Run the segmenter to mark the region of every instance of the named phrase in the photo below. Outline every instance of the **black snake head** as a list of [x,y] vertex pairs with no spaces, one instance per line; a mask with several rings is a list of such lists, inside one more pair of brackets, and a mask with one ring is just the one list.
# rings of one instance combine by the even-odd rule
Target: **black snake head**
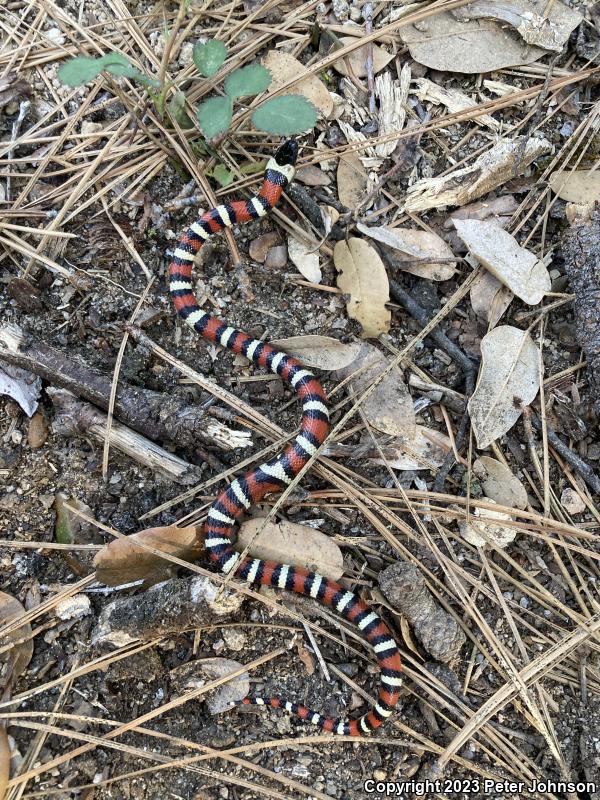
[[292,139],[285,142],[276,152],[274,158],[276,162],[279,166],[291,165],[293,166],[296,162],[298,151],[298,145],[296,141]]

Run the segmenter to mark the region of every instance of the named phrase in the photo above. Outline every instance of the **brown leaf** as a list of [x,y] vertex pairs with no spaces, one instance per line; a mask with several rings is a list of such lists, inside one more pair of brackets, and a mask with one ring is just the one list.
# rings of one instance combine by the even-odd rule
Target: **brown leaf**
[[336,243],[334,250],[334,263],[338,272],[337,285],[345,293],[350,295],[350,299],[346,306],[348,315],[359,322],[363,329],[363,338],[376,337],[390,329],[391,312],[384,306],[389,300],[389,283],[384,264],[374,248],[362,239],[351,238],[347,241],[341,240]]
[[407,260],[397,262],[400,269],[409,273],[434,281],[444,281],[449,279],[456,273],[456,262],[452,250],[442,238],[433,232],[394,227],[376,226],[370,227],[358,222],[357,228],[366,235],[387,246],[404,254]]
[[[413,440],[416,434],[415,414],[412,399],[407,389],[401,369],[396,366],[378,383],[372,392],[361,405],[366,418],[375,429],[393,436],[401,437],[405,440]],[[336,372],[334,377],[341,380],[350,377],[350,387],[356,396],[360,396],[389,365],[389,360],[375,347],[368,343],[364,343],[356,360],[343,369]]]
[[129,536],[125,539],[115,539],[102,550],[98,552],[94,560],[97,580],[109,586],[113,586],[140,580],[144,580],[144,587],[149,586],[172,577],[177,568],[175,564],[143,549],[136,544],[140,542],[186,561],[193,561],[199,558],[204,550],[202,538],[196,526],[179,528],[173,525],[148,529]]
[[271,341],[271,345],[296,358],[307,366],[325,370],[335,370],[342,369],[352,363],[358,356],[361,346],[360,342],[344,343],[331,337],[319,335],[306,335]]
[[301,75],[306,74],[306,77],[288,89],[284,90],[282,94],[300,94],[307,98],[317,109],[324,118],[328,118],[332,113],[334,105],[333,100],[324,83],[315,75],[309,74],[305,66],[293,56],[272,48],[262,61],[264,67],[268,69],[272,76],[272,81],[267,92],[272,93],[291,80],[296,79]]
[[[25,623],[3,637],[0,642],[2,648],[12,644],[11,648],[0,652],[0,674],[1,680],[0,685],[6,696],[10,696],[10,689],[13,684],[24,671],[32,658],[33,652],[33,642],[31,638],[32,630],[29,623]],[[0,592],[0,629],[26,613],[24,608],[18,600],[8,593]]]
[[368,177],[357,153],[353,151],[349,151],[339,157],[337,173],[337,185],[339,201],[348,209],[353,209],[358,207],[365,196],[368,183]]
[[[367,46],[363,45],[354,50],[351,54],[336,61],[333,65],[334,69],[339,73],[345,76],[349,75],[351,71],[354,76],[358,78],[366,76]],[[373,53],[373,73],[376,74],[385,68],[394,56],[378,45],[373,45],[372,49]],[[344,46],[358,42],[356,38],[352,36],[343,36],[338,39]]]
[[338,580],[344,572],[343,556],[337,544],[329,537],[319,531],[307,526],[294,523],[283,520],[279,523],[267,523],[262,531],[257,537],[253,538],[264,522],[264,517],[257,517],[244,522],[241,526],[235,548],[240,552],[252,541],[249,554],[253,557],[291,565],[305,567],[333,580]]

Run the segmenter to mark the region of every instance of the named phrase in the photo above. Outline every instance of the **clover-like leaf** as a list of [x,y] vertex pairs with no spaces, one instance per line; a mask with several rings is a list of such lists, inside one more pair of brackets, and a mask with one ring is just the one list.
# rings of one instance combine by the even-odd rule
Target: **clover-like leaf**
[[71,86],[79,86],[97,77],[105,67],[100,59],[94,59],[87,56],[78,56],[62,64],[58,71],[58,78],[64,85]]
[[197,118],[204,135],[208,140],[227,130],[231,122],[233,108],[232,99],[228,96],[211,98],[200,105],[197,111]]
[[314,127],[318,116],[315,106],[302,95],[283,95],[267,101],[254,111],[252,118],[253,124],[257,129],[280,135],[290,135],[306,131]]
[[270,73],[266,68],[259,64],[253,64],[234,71],[230,74],[225,81],[225,90],[229,96],[233,99],[251,95],[255,95],[267,89],[271,82],[272,78]]
[[223,42],[218,40],[210,40],[204,43],[198,42],[194,45],[193,52],[193,60],[199,72],[205,77],[210,78],[217,72],[224,62],[227,52],[227,48]]

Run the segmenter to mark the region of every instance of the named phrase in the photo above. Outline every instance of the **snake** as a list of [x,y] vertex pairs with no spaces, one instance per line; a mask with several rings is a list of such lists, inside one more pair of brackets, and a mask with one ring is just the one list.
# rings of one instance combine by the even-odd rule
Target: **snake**
[[168,272],[169,291],[176,310],[185,323],[208,341],[222,346],[275,373],[295,391],[302,403],[302,414],[299,432],[280,454],[232,481],[210,506],[204,526],[204,542],[207,555],[217,569],[250,584],[266,585],[303,595],[333,609],[343,618],[357,627],[373,649],[380,671],[380,683],[376,702],[366,713],[355,719],[331,718],[282,697],[249,696],[235,704],[265,706],[281,709],[330,733],[353,736],[368,734],[380,727],[393,712],[399,700],[402,681],[402,662],[394,636],[379,615],[356,594],[335,581],[302,567],[249,557],[243,557],[234,550],[236,538],[235,527],[239,518],[266,495],[283,491],[322,446],[329,432],[329,414],[326,395],[319,381],[300,361],[245,333],[202,310],[193,292],[192,271],[196,256],[204,242],[225,228],[256,220],[268,214],[279,201],[284,191],[294,178],[298,149],[297,141],[289,139],[268,160],[260,190],[252,197],[218,205],[200,216],[183,234],[174,250]]

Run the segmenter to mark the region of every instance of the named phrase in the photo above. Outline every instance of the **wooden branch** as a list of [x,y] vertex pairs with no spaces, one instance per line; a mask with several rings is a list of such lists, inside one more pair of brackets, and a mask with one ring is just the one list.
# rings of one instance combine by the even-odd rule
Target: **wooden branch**
[[[111,447],[129,456],[144,466],[159,472],[187,486],[200,480],[200,469],[186,462],[125,426],[114,422],[110,432],[110,441]],[[68,437],[86,435],[103,444],[105,438],[107,416],[89,403],[81,401],[68,391],[63,389],[55,389],[50,387],[46,391],[57,411],[52,426],[55,433]]]
[[[219,421],[207,418],[207,409],[190,404],[173,394],[167,395],[119,381],[114,411],[115,418],[137,432],[155,441],[168,441],[187,449],[198,449],[198,442],[227,451],[252,446],[250,432],[232,430]],[[7,324],[0,327],[0,360],[33,372],[54,386],[63,388],[107,411],[111,389],[112,376],[95,369],[77,357],[38,341],[28,340],[17,325]],[[223,468],[217,460],[202,451],[201,456],[215,468]]]

